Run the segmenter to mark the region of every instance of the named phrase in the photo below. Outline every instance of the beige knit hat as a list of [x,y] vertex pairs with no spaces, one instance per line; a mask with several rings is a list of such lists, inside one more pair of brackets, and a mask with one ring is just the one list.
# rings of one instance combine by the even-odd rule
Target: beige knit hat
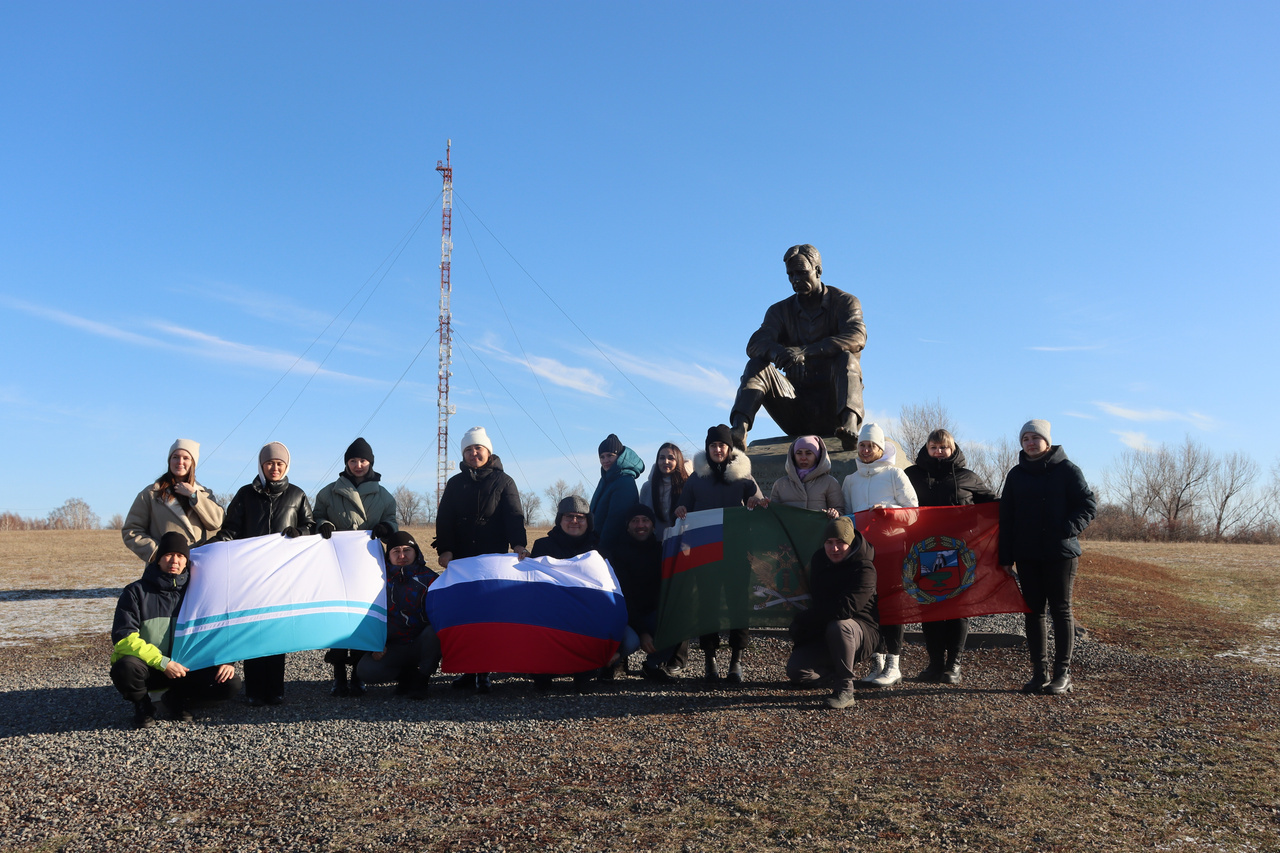
[[169,450],[167,458],[171,458],[174,452],[179,449],[184,450],[189,453],[193,461],[193,467],[198,466],[200,443],[190,440],[181,438],[174,441]]
[[279,459],[285,462],[285,475],[287,476],[290,464],[290,455],[288,449],[283,443],[273,441],[263,446],[259,453],[259,471],[267,461],[274,459]]

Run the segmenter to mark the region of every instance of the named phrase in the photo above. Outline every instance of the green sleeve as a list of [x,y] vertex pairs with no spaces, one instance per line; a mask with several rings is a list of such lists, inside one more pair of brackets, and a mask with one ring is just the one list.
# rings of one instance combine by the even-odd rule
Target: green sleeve
[[114,663],[124,656],[134,656],[140,658],[149,666],[155,669],[163,671],[171,659],[162,654],[158,647],[143,640],[139,633],[135,631],[123,638],[115,644],[110,662]]

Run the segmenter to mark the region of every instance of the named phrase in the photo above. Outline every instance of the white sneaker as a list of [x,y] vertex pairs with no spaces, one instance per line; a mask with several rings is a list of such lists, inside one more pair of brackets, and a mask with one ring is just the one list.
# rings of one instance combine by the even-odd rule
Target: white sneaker
[[880,676],[884,669],[886,659],[886,655],[878,653],[873,655],[873,660],[870,671],[860,680],[865,683],[874,683]]
[[893,685],[901,682],[902,676],[899,667],[899,655],[887,655],[885,664],[882,670],[875,678],[871,679],[871,683],[878,687],[884,687]]

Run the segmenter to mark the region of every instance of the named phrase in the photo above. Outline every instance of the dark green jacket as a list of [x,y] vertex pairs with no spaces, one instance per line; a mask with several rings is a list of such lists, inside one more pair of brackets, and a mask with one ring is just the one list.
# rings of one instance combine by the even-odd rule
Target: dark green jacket
[[116,608],[111,636],[114,646],[111,658],[111,664],[128,655],[138,657],[154,669],[162,670],[169,664],[175,623],[190,575],[189,567],[176,577],[163,572],[155,561],[147,564],[141,579],[126,586],[120,597]]

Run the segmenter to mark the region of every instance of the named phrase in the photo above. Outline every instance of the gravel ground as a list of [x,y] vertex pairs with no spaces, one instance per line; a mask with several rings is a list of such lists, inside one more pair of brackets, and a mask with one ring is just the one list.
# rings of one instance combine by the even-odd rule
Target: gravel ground
[[[749,684],[709,690],[693,678],[661,687],[635,677],[581,696],[566,685],[544,695],[519,678],[499,679],[488,697],[453,690],[438,676],[427,701],[413,702],[376,687],[362,699],[332,699],[318,651],[290,654],[286,705],[256,710],[238,702],[196,708],[195,724],[164,722],[149,731],[129,729],[130,710],[106,679],[107,641],[98,635],[83,637],[84,647],[37,659],[31,647],[0,647],[0,850],[500,850],[935,849],[1280,850],[1280,811],[1276,799],[1277,675],[1256,667],[1178,663],[1146,658],[1085,639],[1077,649],[1078,692],[1062,699],[1023,696],[1014,689],[1026,676],[1025,650],[999,638],[1021,627],[1017,616],[983,620],[990,642],[968,654],[963,685],[952,687],[905,682],[894,689],[862,691],[853,710],[825,710],[822,691],[796,691],[785,684],[783,666],[789,646],[780,635],[757,637],[747,657]],[[904,669],[912,674],[925,664],[921,647],[909,648]]]

